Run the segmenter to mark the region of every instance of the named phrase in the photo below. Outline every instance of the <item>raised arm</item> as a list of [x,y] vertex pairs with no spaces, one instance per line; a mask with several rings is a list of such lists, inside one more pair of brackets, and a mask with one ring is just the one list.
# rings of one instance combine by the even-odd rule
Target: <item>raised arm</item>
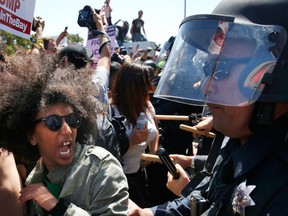
[[0,148],[0,203],[1,215],[10,215],[21,216],[26,214],[24,214],[25,208],[25,204],[20,202],[18,199],[20,195],[20,191],[22,188],[22,181],[17,170],[13,154],[12,153],[8,153],[7,151]]
[[110,63],[111,59],[110,52],[110,46],[109,39],[105,31],[102,20],[102,17],[96,13],[92,8],[91,10],[93,14],[93,18],[96,24],[98,30],[106,34],[99,34],[98,39],[99,37],[99,42],[100,46],[99,48],[100,54],[99,52],[100,56],[98,63],[97,62],[97,67],[105,67],[109,72],[110,68]]
[[68,34],[66,30],[64,30],[64,31],[60,33],[60,34],[56,40],[56,45],[58,46],[60,43]]

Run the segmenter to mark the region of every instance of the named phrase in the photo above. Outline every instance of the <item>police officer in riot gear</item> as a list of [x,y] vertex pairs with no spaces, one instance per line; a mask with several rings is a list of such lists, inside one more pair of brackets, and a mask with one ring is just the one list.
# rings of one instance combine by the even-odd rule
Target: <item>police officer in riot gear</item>
[[[188,17],[182,21],[177,37],[162,77],[155,92],[156,97],[192,104],[207,104],[213,117],[214,128],[230,138],[226,145],[221,149],[209,181],[192,191],[187,191],[190,183],[179,165],[177,167],[181,175],[179,180],[172,180],[169,184],[183,184],[182,194],[190,194],[171,202],[148,209],[140,209],[131,202],[129,215],[246,215],[288,215],[287,205],[288,201],[288,128],[288,47],[287,38],[288,24],[287,20],[288,0],[222,0],[211,15],[197,15]],[[184,57],[180,54],[183,50],[187,53]],[[189,56],[189,61],[185,60],[185,56]]]

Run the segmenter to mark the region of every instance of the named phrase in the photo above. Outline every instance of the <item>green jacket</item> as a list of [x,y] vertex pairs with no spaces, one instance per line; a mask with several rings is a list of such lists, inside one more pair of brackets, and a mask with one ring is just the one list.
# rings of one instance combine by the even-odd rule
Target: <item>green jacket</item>
[[[60,167],[54,170],[47,175],[48,179],[52,182],[61,185],[62,189],[59,198],[63,198],[71,203],[63,216],[78,215],[76,216],[95,215],[107,216],[116,215],[127,215],[128,209],[128,189],[127,180],[124,174],[121,166],[117,159],[112,156],[108,151],[100,147],[84,145],[77,143],[76,146],[75,155],[72,164],[67,167]],[[43,183],[44,172],[43,165],[44,164],[38,163],[26,179],[26,185],[37,183]],[[44,216],[45,214],[44,210],[34,201],[34,205],[38,215]]]

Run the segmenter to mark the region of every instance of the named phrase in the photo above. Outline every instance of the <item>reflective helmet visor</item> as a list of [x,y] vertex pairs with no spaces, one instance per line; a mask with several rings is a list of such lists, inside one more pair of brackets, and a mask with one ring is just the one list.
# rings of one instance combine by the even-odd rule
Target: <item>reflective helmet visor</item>
[[287,37],[285,29],[279,26],[267,25],[253,25],[234,23],[232,17],[228,17],[213,15],[192,16],[182,22],[179,32],[176,38],[170,55],[154,95],[155,97],[196,105],[201,105],[205,103],[210,103],[231,106],[244,106],[254,102],[258,99],[265,85],[261,82],[265,74],[272,72],[285,44]]

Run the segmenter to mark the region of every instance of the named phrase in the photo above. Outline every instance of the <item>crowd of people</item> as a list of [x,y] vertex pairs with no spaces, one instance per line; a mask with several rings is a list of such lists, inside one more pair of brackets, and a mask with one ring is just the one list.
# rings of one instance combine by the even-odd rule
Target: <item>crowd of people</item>
[[[60,42],[67,34],[66,28],[56,40],[43,37],[45,22],[41,17],[33,18],[36,40],[30,53],[18,52],[12,56],[0,55],[0,203],[1,215],[128,215],[132,216],[193,215],[287,215],[288,175],[287,170],[288,96],[287,37],[288,25],[284,18],[288,8],[287,0],[222,0],[210,15],[194,15],[184,19],[180,25],[178,35],[169,39],[165,55],[148,57],[148,49],[142,52],[118,49],[111,55],[109,38],[105,31],[105,23],[112,24],[110,0],[106,0],[102,9],[104,16],[90,9],[98,32],[100,58],[96,63],[92,61],[93,53],[82,45],[76,44],[60,47]],[[159,147],[164,147],[175,165],[179,178],[175,178],[156,157]],[[128,143],[123,152],[112,120],[115,116],[122,120]],[[139,11],[138,21],[133,21],[130,33],[135,41],[145,24],[140,21],[144,11]],[[137,128],[137,120],[141,112],[146,122],[145,128]],[[183,124],[193,128],[192,134],[178,127]],[[143,158],[144,154],[152,157]],[[165,115],[167,119],[159,117]]]
[[[139,10],[137,18],[133,19],[130,29],[131,38],[132,42],[136,42],[147,41],[146,33],[145,30],[144,25],[144,21],[142,18],[143,14],[143,10]],[[122,43],[126,40],[126,35],[128,32],[129,27],[129,23],[120,19],[113,25],[117,25],[120,21],[122,21],[122,26],[117,26],[117,41],[121,47]],[[103,15],[104,23],[108,26],[112,25],[112,8],[110,4],[110,0],[106,0],[101,8],[100,13]]]
[[[130,31],[131,37],[132,42],[147,41],[146,33],[145,30],[144,25],[144,21],[142,18],[143,14],[143,10],[139,10],[137,18],[132,20],[131,27],[128,22],[121,19],[114,23],[112,21],[112,12],[113,10],[110,4],[110,0],[105,0],[104,4],[103,5],[100,10],[100,13],[102,16],[103,21],[104,25],[109,26],[113,25],[113,24],[117,26],[117,33],[116,37],[120,47],[125,40],[126,40],[126,36],[130,26]],[[122,25],[121,26],[117,23],[122,23]]]

